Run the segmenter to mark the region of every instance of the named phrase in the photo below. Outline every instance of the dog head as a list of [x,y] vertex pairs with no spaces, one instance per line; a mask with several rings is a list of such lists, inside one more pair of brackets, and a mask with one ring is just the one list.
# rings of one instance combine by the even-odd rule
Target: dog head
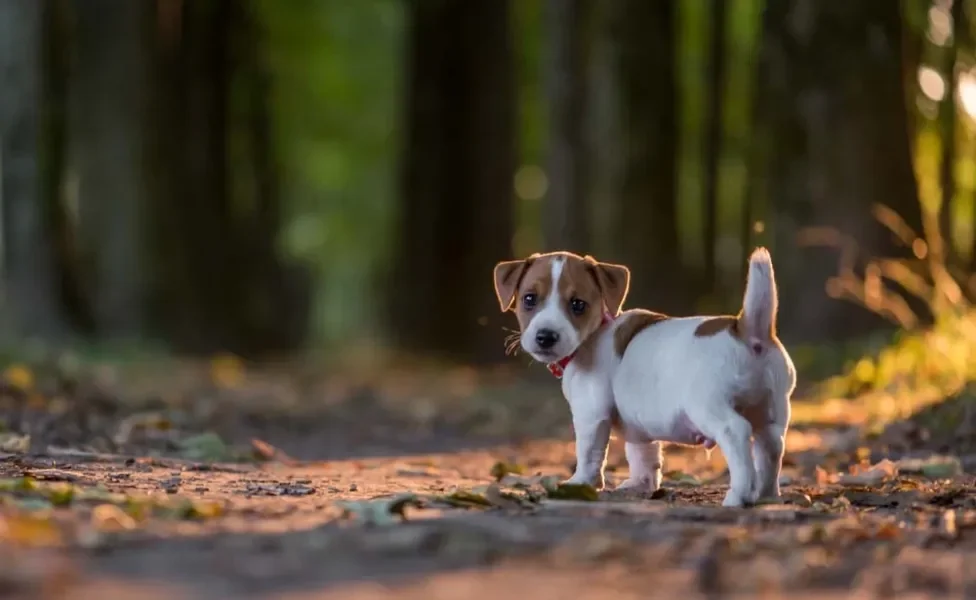
[[526,259],[500,262],[494,269],[494,286],[502,311],[514,310],[519,322],[522,348],[539,362],[552,363],[570,355],[601,326],[605,311],[614,317],[618,314],[628,293],[630,273],[625,266],[599,262],[589,256],[583,257],[567,252],[555,252],[544,254],[534,254]]

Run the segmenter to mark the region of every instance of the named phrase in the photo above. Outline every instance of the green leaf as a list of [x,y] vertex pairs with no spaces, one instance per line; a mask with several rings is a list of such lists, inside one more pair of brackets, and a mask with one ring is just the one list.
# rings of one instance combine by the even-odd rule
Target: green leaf
[[30,435],[23,435],[12,432],[0,432],[0,452],[21,454],[29,451],[31,438]]
[[600,498],[596,489],[592,486],[588,484],[581,484],[559,483],[554,486],[546,487],[547,496],[552,499],[569,500],[596,501]]
[[14,478],[0,479],[0,492],[24,492],[36,489],[36,484],[32,477],[27,476]]
[[695,487],[702,485],[701,481],[695,476],[679,471],[670,471],[664,474],[667,479],[679,485]]
[[453,506],[462,507],[470,507],[474,506],[485,507],[492,507],[492,502],[485,496],[472,491],[462,490],[458,490],[450,494],[439,498],[441,500]]
[[216,434],[212,432],[202,434],[190,437],[179,442],[179,446],[183,457],[189,460],[204,461],[218,461],[227,459],[231,454],[230,450],[226,443]]
[[905,459],[898,462],[898,470],[903,473],[917,473],[929,478],[935,479],[950,478],[962,474],[963,470],[961,462],[957,457],[951,456],[940,456],[936,455],[925,459]]
[[74,487],[69,484],[61,484],[63,485],[51,486],[48,491],[48,498],[54,506],[69,506],[74,499],[75,493]]
[[27,512],[40,512],[49,510],[53,508],[52,503],[45,499],[41,498],[26,498],[21,500],[18,500],[16,504],[18,508]]
[[519,465],[511,463],[501,462],[501,461],[494,464],[491,469],[490,473],[496,481],[501,481],[505,476],[510,474],[517,475],[522,475],[524,472],[523,468]]
[[360,501],[346,501],[336,503],[343,509],[344,515],[354,517],[366,525],[392,525],[405,520],[404,510],[407,505],[417,505],[418,499],[416,495],[407,493],[390,498]]

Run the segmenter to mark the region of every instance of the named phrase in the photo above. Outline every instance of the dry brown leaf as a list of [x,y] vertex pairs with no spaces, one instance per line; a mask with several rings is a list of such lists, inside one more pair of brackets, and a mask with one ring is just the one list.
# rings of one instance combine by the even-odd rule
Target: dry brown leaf
[[35,380],[33,372],[26,366],[22,364],[12,364],[3,371],[3,379],[12,387],[24,392],[29,391],[34,387]]
[[818,486],[823,486],[835,483],[838,481],[839,477],[837,473],[829,473],[819,465],[815,467],[815,479]]
[[14,544],[32,546],[53,546],[62,544],[62,535],[60,530],[52,519],[45,517],[38,517],[27,515],[4,515],[0,520],[0,540]]
[[887,459],[885,459],[869,468],[856,473],[846,474],[841,474],[838,480],[840,484],[852,486],[877,486],[897,476],[898,472],[898,468],[897,464]]
[[111,532],[130,530],[135,529],[137,525],[134,519],[119,507],[113,504],[101,504],[94,508],[91,516],[94,527],[100,531]]
[[0,432],[0,452],[9,453],[25,453],[29,451],[31,438],[30,435],[24,435],[11,432]]

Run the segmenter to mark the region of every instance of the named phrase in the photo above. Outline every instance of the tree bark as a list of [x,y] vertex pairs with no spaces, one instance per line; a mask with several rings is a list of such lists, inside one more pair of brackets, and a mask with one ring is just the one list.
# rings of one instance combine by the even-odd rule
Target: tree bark
[[4,300],[7,306],[6,327],[11,335],[56,338],[66,333],[64,319],[58,303],[56,266],[40,175],[42,142],[41,117],[42,64],[41,59],[42,3],[37,0],[4,0],[0,5],[0,79],[3,89],[0,99],[0,199],[2,210]]
[[619,195],[620,207],[615,225],[616,247],[610,258],[628,265],[634,273],[626,306],[642,306],[667,311],[688,309],[678,290],[687,289],[686,282],[677,281],[681,274],[677,213],[677,163],[678,119],[675,65],[676,45],[675,21],[677,4],[672,0],[616,0],[614,7],[613,37],[617,40],[617,67],[619,75],[622,128],[621,150],[623,162]]
[[957,57],[959,44],[965,27],[965,14],[963,10],[963,0],[954,0],[951,10],[952,26],[952,38],[945,51],[942,73],[946,83],[945,93],[939,112],[939,120],[942,142],[942,160],[940,166],[940,179],[942,194],[942,202],[939,215],[939,232],[944,243],[943,250],[945,258],[954,264],[955,259],[954,232],[954,212],[956,188],[954,171],[957,157],[956,141],[957,115]]
[[902,33],[899,3],[882,0],[813,3],[799,0],[770,0],[765,10],[758,93],[767,95],[765,121],[769,146],[765,171],[774,240],[774,254],[781,296],[780,327],[786,339],[801,340],[844,339],[879,328],[884,322],[852,303],[833,300],[825,292],[825,282],[838,271],[838,253],[822,248],[799,247],[800,233],[808,226],[833,228],[856,242],[860,259],[908,254],[872,216],[872,204],[884,204],[898,213],[915,231],[920,231],[921,216],[911,156],[907,114],[902,85]]
[[723,116],[725,77],[726,13],[726,0],[711,0],[709,12],[710,29],[709,36],[709,57],[705,125],[703,205],[704,223],[703,232],[703,243],[704,261],[703,280],[707,290],[712,293],[717,282],[716,249],[718,230],[718,201],[723,132]]
[[546,74],[549,110],[548,187],[543,222],[545,246],[550,249],[564,249],[587,253],[591,244],[589,210],[587,201],[589,180],[587,175],[590,158],[584,135],[587,109],[587,29],[589,13],[592,8],[590,0],[547,0],[548,42],[549,60],[546,66]]
[[491,290],[490,277],[494,263],[512,255],[513,219],[512,181],[515,161],[515,90],[509,0],[414,0],[409,3],[405,144],[403,155],[397,249],[387,295],[391,335],[402,350],[471,363],[497,362],[503,358],[503,319]]
[[74,0],[73,66],[69,86],[71,113],[69,138],[72,170],[77,176],[79,248],[87,267],[86,290],[97,334],[104,338],[135,339],[144,333],[144,286],[143,215],[148,205],[145,148],[147,105],[147,81],[152,65],[147,39],[153,14],[151,3],[122,0]]

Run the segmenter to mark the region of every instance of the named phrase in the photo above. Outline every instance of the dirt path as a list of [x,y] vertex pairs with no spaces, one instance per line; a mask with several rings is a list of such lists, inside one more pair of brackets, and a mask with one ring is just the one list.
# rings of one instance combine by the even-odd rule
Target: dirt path
[[[551,483],[572,473],[573,457],[568,412],[551,384],[489,388],[462,376],[445,383],[395,384],[398,396],[360,385],[335,395],[311,384],[305,392],[249,381],[232,394],[210,386],[146,403],[113,400],[100,388],[74,388],[67,410],[54,391],[41,403],[35,394],[14,395],[0,440],[0,518],[0,596],[15,598],[154,598],[497,599],[506,595],[541,599],[733,597],[755,595],[796,598],[976,597],[976,483],[965,472],[976,462],[964,456],[947,462],[886,462],[901,458],[886,441],[866,445],[856,431],[829,424],[790,430],[784,473],[784,502],[747,509],[721,509],[727,477],[720,451],[668,448],[664,490],[647,498],[604,491],[595,499],[554,499]],[[610,487],[627,476],[619,442],[612,445],[608,466]]]
[[[54,598],[227,598],[250,597],[363,599],[372,598],[496,598],[507,592],[537,598],[581,598],[716,597],[724,594],[761,592],[792,597],[828,598],[915,591],[953,598],[976,592],[976,547],[969,527],[976,525],[976,488],[968,475],[935,481],[925,476],[886,477],[868,485],[818,484],[802,474],[803,450],[789,456],[787,504],[735,510],[719,508],[723,483],[698,484],[692,477],[723,480],[721,454],[672,450],[667,468],[676,470],[658,500],[604,493],[598,502],[542,500],[522,506],[495,499],[497,506],[410,506],[404,523],[366,526],[359,512],[344,516],[339,501],[362,501],[410,493],[433,499],[460,489],[483,495],[496,463],[517,459],[532,472],[566,475],[572,458],[566,442],[538,442],[471,452],[311,463],[211,466],[177,460],[87,456],[7,457],[2,464],[4,478],[32,477],[33,487],[21,496],[44,495],[48,487],[68,484],[77,489],[220,505],[219,515],[201,509],[197,519],[150,517],[130,530],[109,521],[92,526],[94,507],[114,502],[108,494],[88,500],[78,495],[70,509],[55,509],[61,543],[48,547],[21,538],[32,549],[5,563],[2,586],[27,598],[29,590],[45,585]],[[619,453],[612,453],[611,466],[620,464]]]

